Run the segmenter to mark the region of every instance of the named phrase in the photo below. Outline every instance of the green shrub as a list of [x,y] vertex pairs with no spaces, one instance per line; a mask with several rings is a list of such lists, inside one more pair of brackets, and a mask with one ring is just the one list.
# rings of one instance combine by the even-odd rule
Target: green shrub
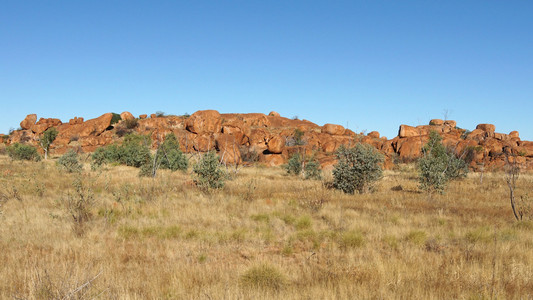
[[199,162],[193,166],[193,170],[195,177],[194,181],[200,188],[205,189],[216,189],[224,187],[224,182],[227,176],[225,172],[222,169],[217,157],[214,152],[210,151],[202,156]]
[[112,125],[116,123],[117,123],[123,119],[121,118],[120,114],[114,113],[112,113],[112,118],[110,122],[110,125]]
[[243,286],[250,288],[262,289],[273,290],[277,291],[283,288],[286,282],[285,276],[276,268],[267,264],[260,264],[262,265],[255,266],[249,269],[240,277],[240,281]]
[[346,148],[342,146],[338,149],[337,154],[338,162],[335,166],[333,172],[333,186],[337,189],[341,190],[346,193],[352,194],[356,191],[363,193],[372,189],[375,182],[382,178],[382,169],[381,164],[384,159],[383,155],[370,145],[358,143],[354,148]]
[[151,162],[151,157],[150,150],[147,145],[138,143],[129,143],[122,146],[120,153],[120,162],[125,165],[134,167],[139,168],[145,164]]
[[297,175],[301,174],[302,170],[302,158],[300,154],[294,154],[289,158],[288,163],[285,167],[286,171],[289,175]]
[[305,179],[311,179],[320,180],[322,176],[320,168],[320,164],[312,157],[304,161],[301,154],[296,153],[292,155],[289,160],[287,165],[285,165],[285,169],[288,175],[299,175],[303,173]]
[[120,160],[120,147],[116,145],[109,145],[107,146],[98,148],[93,152],[92,157],[91,168],[94,169],[108,163],[117,162]]
[[309,179],[320,180],[322,177],[322,173],[320,167],[321,167],[319,162],[313,159],[309,161],[308,161],[304,168],[304,175],[305,179]]
[[160,152],[158,157],[158,161],[160,168],[165,169],[169,169],[172,171],[180,170],[182,171],[186,171],[188,167],[188,162],[187,158],[180,149],[179,143],[173,133],[166,136],[165,140],[161,146]]
[[82,171],[82,166],[79,161],[78,156],[78,155],[75,151],[71,149],[57,160],[57,165],[61,168],[65,170],[70,173]]
[[41,157],[38,153],[36,148],[30,145],[16,143],[12,145],[11,145],[6,148],[9,157],[15,160],[27,160],[40,161]]
[[150,139],[146,136],[131,134],[125,135],[125,137],[122,145],[111,145],[97,149],[92,156],[92,167],[94,168],[106,163],[118,163],[139,168],[144,165],[150,163],[152,160],[149,147]]
[[418,161],[417,167],[419,172],[419,178],[420,188],[425,191],[430,195],[434,192],[443,193],[446,188],[449,181],[458,178],[465,177],[468,172],[468,166],[464,160],[456,157],[454,153],[445,148],[441,142],[442,138],[437,132],[431,130],[429,140],[424,146],[422,150],[423,155]]

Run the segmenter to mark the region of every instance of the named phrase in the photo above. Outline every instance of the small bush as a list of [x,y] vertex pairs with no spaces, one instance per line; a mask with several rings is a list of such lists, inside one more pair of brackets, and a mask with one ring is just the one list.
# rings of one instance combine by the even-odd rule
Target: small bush
[[322,176],[320,168],[320,164],[312,157],[304,161],[301,154],[295,154],[290,157],[287,165],[285,165],[285,169],[288,175],[299,175],[303,173],[304,179],[310,179],[321,180]]
[[139,168],[143,165],[151,161],[151,157],[150,150],[148,146],[149,141],[148,137],[136,135],[131,134],[126,136],[124,141],[120,149],[120,156],[119,160],[122,164]]
[[468,172],[468,166],[464,160],[456,157],[454,153],[445,148],[441,142],[442,138],[437,132],[431,130],[429,140],[422,149],[423,155],[418,161],[417,168],[418,166],[420,188],[425,191],[430,195],[434,192],[443,193],[446,188],[449,181],[455,179],[465,177]]
[[263,289],[268,290],[272,290],[277,291],[283,288],[286,282],[285,276],[276,268],[267,264],[260,264],[262,265],[255,266],[249,269],[240,277],[240,281],[243,286],[250,288]]
[[308,161],[304,168],[304,175],[305,179],[309,179],[318,180],[322,179],[322,172],[320,168],[320,163],[315,160],[310,160],[312,161]]
[[110,122],[110,125],[112,125],[119,122],[119,121],[123,119],[121,118],[120,114],[114,113],[112,113],[112,118]]
[[129,119],[124,121],[124,126],[128,129],[133,129],[137,127],[138,125],[138,119]]
[[57,160],[57,165],[64,170],[65,170],[70,173],[79,172],[82,170],[82,166],[79,161],[78,154],[74,151],[71,149]]
[[149,164],[152,160],[149,147],[150,139],[146,136],[131,134],[125,135],[125,137],[122,145],[111,145],[97,149],[92,155],[92,161],[91,165],[93,169],[107,163],[118,163],[139,168],[145,164]]
[[216,189],[224,187],[224,182],[226,178],[226,173],[222,169],[217,157],[214,152],[210,151],[202,156],[202,157],[198,163],[194,165],[193,170],[195,177],[194,181],[200,188],[205,189]]
[[160,164],[160,168],[164,169],[168,169],[172,171],[180,170],[182,171],[186,171],[188,167],[188,160],[181,150],[178,142],[174,134],[172,133],[166,136],[165,140],[161,146],[160,153],[158,157],[158,163]]
[[79,178],[74,181],[73,186],[76,192],[72,193],[68,193],[65,201],[65,205],[68,212],[72,218],[73,224],[73,230],[76,235],[81,236],[85,233],[86,229],[86,223],[92,219],[92,210],[95,203],[94,195],[91,189],[86,187],[85,186],[82,180]]
[[12,145],[7,147],[6,150],[10,158],[11,158],[15,160],[21,160],[40,161],[41,157],[38,153],[36,148],[32,146],[24,144],[16,143]]
[[289,158],[288,163],[285,168],[287,173],[290,175],[297,175],[301,174],[302,170],[302,158],[300,154],[294,154]]
[[354,148],[346,148],[342,146],[338,149],[337,156],[339,161],[335,166],[333,172],[334,179],[333,184],[335,188],[341,190],[346,193],[353,194],[356,190],[360,193],[364,193],[369,191],[373,188],[373,184],[381,178],[383,173],[381,165],[384,159],[383,155],[370,145],[358,143]]

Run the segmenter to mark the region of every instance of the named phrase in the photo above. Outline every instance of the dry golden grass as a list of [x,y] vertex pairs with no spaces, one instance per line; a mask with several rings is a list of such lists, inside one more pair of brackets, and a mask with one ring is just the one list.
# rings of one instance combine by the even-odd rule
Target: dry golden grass
[[[347,195],[323,187],[322,183],[286,176],[280,168],[242,168],[223,190],[205,194],[192,186],[189,174],[160,171],[156,179],[138,178],[136,169],[116,165],[100,172],[90,171],[87,164],[82,175],[61,173],[52,161],[35,163],[11,162],[5,155],[0,158],[0,298],[151,299],[342,299],[373,298],[432,299],[471,298],[524,299],[533,296],[533,222],[516,222],[511,211],[503,174],[486,174],[482,185],[475,174],[451,185],[447,193],[430,200],[417,190],[416,173],[410,168],[386,173],[375,194]],[[93,216],[87,222],[75,223],[73,217],[80,209],[73,204],[81,196],[94,200],[81,209]],[[533,176],[524,174],[519,181],[519,196],[533,186]],[[77,192],[73,184],[77,179],[83,184]]]

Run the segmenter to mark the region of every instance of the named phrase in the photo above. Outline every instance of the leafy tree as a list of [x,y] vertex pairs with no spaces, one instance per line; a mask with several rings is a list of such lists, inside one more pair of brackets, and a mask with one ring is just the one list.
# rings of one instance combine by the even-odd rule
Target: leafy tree
[[423,155],[418,161],[417,168],[418,166],[420,188],[425,191],[426,191],[430,197],[434,192],[443,193],[447,186],[449,181],[455,179],[465,177],[468,172],[468,166],[464,160],[456,157],[454,153],[446,148],[442,143],[442,138],[436,131],[431,131],[430,133],[428,142],[423,146],[422,151]]
[[333,184],[336,189],[339,189],[346,193],[353,194],[356,190],[360,193],[365,193],[372,189],[374,183],[382,178],[382,168],[381,164],[384,160],[383,155],[370,145],[358,143],[354,148],[348,148],[341,146],[337,152],[338,163],[334,166],[333,175],[334,179]]
[[50,146],[56,138],[58,134],[58,132],[56,128],[55,127],[51,127],[44,131],[39,140],[41,148],[44,150],[45,160],[47,159]]
[[222,188],[224,186],[224,182],[227,176],[223,169],[222,169],[217,157],[214,152],[210,151],[202,156],[199,162],[193,166],[193,171],[195,175],[195,183],[201,188],[206,190]]

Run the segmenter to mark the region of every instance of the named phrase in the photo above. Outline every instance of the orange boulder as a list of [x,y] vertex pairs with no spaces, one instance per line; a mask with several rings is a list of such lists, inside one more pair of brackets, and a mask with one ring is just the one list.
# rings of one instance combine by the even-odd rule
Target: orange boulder
[[29,129],[36,123],[37,119],[37,115],[35,114],[30,114],[25,117],[25,119],[20,123],[20,127],[24,130],[28,130]]
[[194,150],[201,152],[207,152],[215,149],[216,143],[212,137],[211,135],[197,135],[192,142]]
[[282,153],[283,150],[285,145],[285,139],[279,136],[274,136],[268,141],[267,146],[267,150],[271,153],[278,154]]
[[261,154],[260,157],[260,162],[264,163],[268,166],[279,166],[284,164],[285,162],[283,155],[279,154]]
[[455,128],[457,126],[457,122],[453,120],[446,120],[445,122],[444,120],[444,125],[450,127]]
[[326,133],[332,135],[343,135],[345,131],[345,129],[343,126],[334,124],[329,124],[329,123],[322,126],[321,132]]
[[74,117],[74,118],[69,120],[69,125],[74,125],[83,123],[84,119],[82,117],[78,118],[79,117]]
[[378,131],[373,131],[367,134],[369,135],[366,136],[373,138],[380,138],[380,135]]
[[444,125],[444,121],[440,119],[432,119],[431,121],[430,119],[429,125],[433,125],[440,126]]
[[221,163],[226,164],[238,164],[242,161],[240,152],[239,148],[239,144],[235,137],[236,136],[224,134],[217,134],[215,138],[216,147],[219,152],[219,158]]
[[425,127],[414,127],[406,125],[400,125],[398,137],[403,138],[415,137],[428,134],[427,128],[426,130]]
[[198,111],[191,115],[186,121],[186,129],[191,132],[199,134],[210,133],[217,133],[221,132],[221,126],[222,122],[220,113],[215,110],[206,110],[202,111]]
[[517,131],[513,131],[509,133],[509,136],[512,138],[519,138],[519,132]]
[[120,114],[121,119],[124,120],[131,120],[136,118],[129,112],[125,111]]
[[491,124],[478,124],[476,128],[477,129],[479,129],[485,132],[492,133],[496,132],[495,131],[495,125]]

